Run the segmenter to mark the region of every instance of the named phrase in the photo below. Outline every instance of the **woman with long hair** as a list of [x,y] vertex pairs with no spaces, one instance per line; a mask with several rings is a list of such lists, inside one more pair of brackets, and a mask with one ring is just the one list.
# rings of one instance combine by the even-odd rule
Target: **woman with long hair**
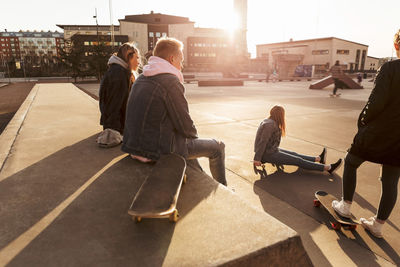
[[136,73],[140,64],[140,54],[138,49],[131,43],[124,43],[119,48],[118,52],[113,54],[110,58],[108,62],[109,67],[102,80],[100,85],[99,100],[100,111],[101,113],[100,123],[103,127],[103,132],[101,132],[97,139],[99,146],[104,147],[112,147],[121,143],[124,129],[126,110],[127,101],[131,87],[135,80]]
[[[350,217],[350,210],[356,186],[357,174],[357,170],[362,163],[366,161],[377,163],[382,165],[381,179],[382,191],[378,210],[375,216],[368,218],[360,218],[361,224],[375,236],[379,238],[383,237],[382,232],[382,228],[385,222],[389,217],[396,203],[398,183],[400,175],[400,94],[399,86],[400,84],[400,59],[384,63],[377,73],[373,89],[367,103],[361,112],[358,119],[358,131],[354,138],[353,142],[345,159],[343,175],[343,197],[341,201],[333,201],[332,206],[339,215],[346,217]],[[394,46],[398,58],[400,58],[400,30],[394,35]]]
[[262,121],[257,131],[254,147],[254,151],[255,153],[253,163],[255,166],[259,166],[265,163],[271,163],[277,165],[294,165],[304,169],[322,171],[326,171],[332,174],[341,164],[342,160],[340,158],[335,164],[325,164],[327,152],[325,147],[319,156],[313,157],[299,154],[295,152],[279,148],[281,137],[286,135],[285,115],[285,111],[283,107],[276,105],[270,111],[270,116]]

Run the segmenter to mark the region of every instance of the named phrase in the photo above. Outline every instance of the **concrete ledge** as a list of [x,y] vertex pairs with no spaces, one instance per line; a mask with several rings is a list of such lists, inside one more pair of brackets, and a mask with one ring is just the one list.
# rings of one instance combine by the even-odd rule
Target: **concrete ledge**
[[243,80],[200,80],[202,81],[198,81],[198,86],[243,86],[244,84]]
[[34,100],[39,89],[39,85],[36,85],[31,91],[12,119],[4,130],[0,136],[0,172],[2,170],[6,160],[12,148],[14,142],[21,128],[27,114]]
[[[7,179],[1,190],[3,202],[3,208],[1,212],[3,223],[3,231],[16,234],[21,231],[14,228],[28,226],[28,230],[12,243],[31,238],[29,244],[12,258],[7,266],[100,266],[131,266],[176,266],[312,266],[311,262],[304,249],[298,234],[266,213],[249,206],[246,202],[231,191],[217,183],[205,174],[191,167],[187,169],[188,181],[183,187],[178,205],[180,220],[176,223],[172,223],[167,219],[145,219],[140,223],[135,223],[127,213],[131,201],[153,166],[140,163],[126,156],[114,163],[92,179],[90,184],[85,183],[83,192],[75,178],[55,167],[49,166],[50,162],[63,159],[57,153],[41,161],[40,165],[30,167],[25,173],[31,173],[30,177],[19,175]],[[46,168],[46,180],[62,181],[63,186],[70,192],[72,183],[79,194],[73,193],[74,199],[67,205],[64,200],[53,193],[42,190],[49,184],[43,180],[41,173]],[[94,154],[99,149],[90,148],[95,136],[76,146],[69,147],[62,155],[69,155],[79,148],[89,149],[85,155]],[[32,197],[32,192],[47,192],[41,194],[40,199],[22,201],[20,195],[24,195]],[[36,224],[30,227],[28,222],[33,223],[42,218],[37,214],[46,214],[46,225],[41,227]],[[10,221],[14,215],[24,213],[17,223]],[[48,208],[61,201],[64,209]],[[78,161],[70,168],[83,167]],[[52,202],[46,204],[45,199],[51,195]],[[28,232],[37,233],[37,236],[29,237]],[[6,246],[5,251],[16,249]],[[22,188],[18,184],[25,183]]]
[[[32,110],[26,109],[29,115],[21,128],[13,152],[15,159],[7,161],[7,179],[0,180],[0,265],[17,266],[173,266],[269,266],[312,265],[298,234],[293,230],[266,213],[249,205],[246,201],[202,172],[189,165],[187,170],[188,182],[183,186],[178,206],[180,220],[175,224],[165,220],[145,219],[139,224],[135,224],[127,212],[132,199],[152,169],[152,165],[143,164],[121,154],[119,147],[111,149],[101,149],[96,145],[95,140],[99,127],[96,120],[98,116],[98,106],[89,96],[69,84],[43,84],[34,88],[41,91],[32,97]],[[23,168],[11,172],[19,162],[20,154],[29,155]],[[31,134],[38,135],[34,142],[30,142]],[[61,122],[56,120],[61,113],[63,117]],[[38,152],[30,154],[35,147]],[[45,151],[50,146],[53,151]],[[66,143],[57,147],[61,141]],[[32,156],[37,159],[31,162]],[[41,126],[37,133],[37,125]],[[67,129],[81,129],[73,131]]]

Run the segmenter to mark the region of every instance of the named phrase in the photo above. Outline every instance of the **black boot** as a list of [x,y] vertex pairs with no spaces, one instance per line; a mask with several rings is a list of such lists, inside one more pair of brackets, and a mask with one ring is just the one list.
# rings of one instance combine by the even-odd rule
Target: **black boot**
[[336,163],[332,164],[331,163],[331,167],[328,171],[331,175],[342,163],[342,159],[339,159]]
[[323,148],[323,150],[321,154],[319,155],[320,159],[320,163],[323,164],[327,163],[326,162],[327,152],[326,148]]

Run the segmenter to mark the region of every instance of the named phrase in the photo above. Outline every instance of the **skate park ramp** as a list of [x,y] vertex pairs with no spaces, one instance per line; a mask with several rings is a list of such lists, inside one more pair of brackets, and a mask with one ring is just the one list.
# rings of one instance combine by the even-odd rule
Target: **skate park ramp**
[[[347,75],[345,75],[338,79],[341,81],[344,90],[345,89],[363,89],[363,86],[362,86],[357,83]],[[322,89],[334,83],[334,80],[331,75],[330,75],[326,77],[313,83],[310,85],[309,89]]]

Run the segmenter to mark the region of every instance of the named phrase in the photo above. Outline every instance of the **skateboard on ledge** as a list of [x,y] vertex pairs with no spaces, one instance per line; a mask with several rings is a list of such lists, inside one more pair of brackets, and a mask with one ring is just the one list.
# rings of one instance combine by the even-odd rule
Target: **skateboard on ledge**
[[319,207],[322,205],[325,209],[331,216],[331,217],[335,220],[330,222],[333,229],[338,230],[340,230],[342,226],[346,229],[352,230],[356,229],[357,225],[361,223],[356,218],[352,213],[350,218],[346,218],[341,216],[334,210],[332,206],[332,201],[338,199],[334,197],[334,196],[323,191],[317,191],[316,193],[315,191],[314,207]]
[[186,177],[185,173],[186,167],[186,162],[184,158],[175,154],[169,154],[167,155],[162,155],[158,161],[155,164],[152,171],[140,188],[133,200],[128,212],[132,217],[135,222],[140,222],[144,218],[169,218],[170,221],[177,222],[179,215],[178,211],[176,208],[177,203],[182,184],[186,182]]

